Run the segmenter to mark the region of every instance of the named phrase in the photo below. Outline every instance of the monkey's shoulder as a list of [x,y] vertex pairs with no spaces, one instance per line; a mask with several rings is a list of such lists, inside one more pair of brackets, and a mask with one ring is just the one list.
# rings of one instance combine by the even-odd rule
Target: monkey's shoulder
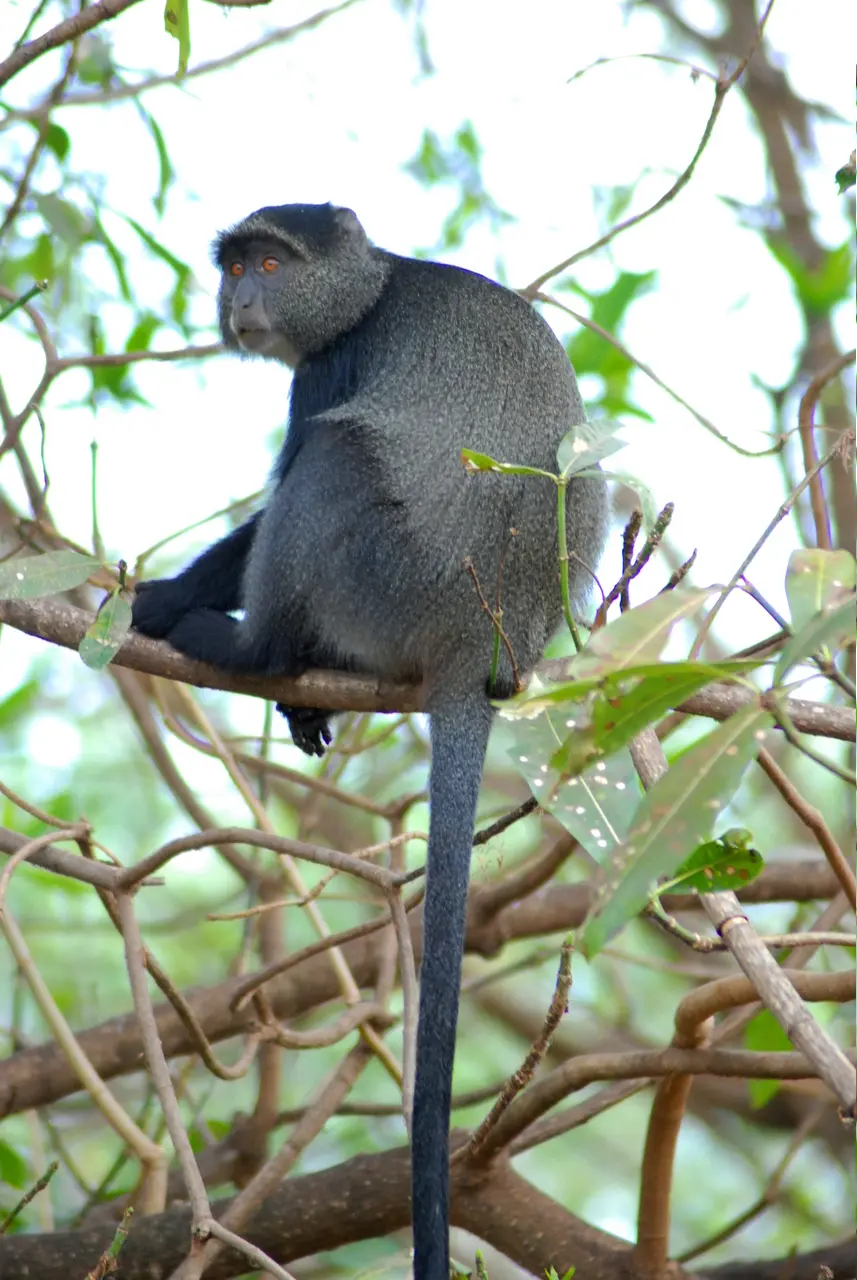
[[521,296],[493,279],[457,265],[400,256],[382,251],[389,265],[384,301],[391,310],[413,311],[419,315],[422,326],[442,324],[452,315],[479,329],[498,331],[498,327],[522,339],[529,338],[554,346],[560,346],[551,329]]

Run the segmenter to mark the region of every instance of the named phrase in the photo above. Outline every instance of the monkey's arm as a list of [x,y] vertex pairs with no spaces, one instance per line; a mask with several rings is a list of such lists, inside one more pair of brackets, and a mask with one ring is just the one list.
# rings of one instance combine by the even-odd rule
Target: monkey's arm
[[144,581],[137,584],[133,608],[133,627],[141,633],[157,639],[164,638],[189,611],[205,607],[225,614],[239,607],[241,586],[246,559],[253,541],[261,513],[257,513],[235,530],[209,548],[176,577]]

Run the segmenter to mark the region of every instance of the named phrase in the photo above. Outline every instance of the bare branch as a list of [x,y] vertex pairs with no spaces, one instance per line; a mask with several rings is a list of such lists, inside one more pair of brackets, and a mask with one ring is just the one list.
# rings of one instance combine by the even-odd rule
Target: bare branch
[[639,224],[659,211],[674,199],[689,183],[698,162],[707,146],[726,97],[744,71],[757,46],[774,2],[770,0],[758,25],[756,36],[748,52],[729,76],[720,77],[715,81],[713,102],[699,144],[689,163],[666,193],[646,209],[625,219],[585,248],[572,255],[539,276],[520,292],[526,297],[532,297],[551,278],[607,245],[621,233]]
[[812,1062],[815,1072],[828,1086],[838,1099],[845,1115],[853,1118],[857,1101],[857,1083],[853,1067],[843,1052],[809,1012],[800,997],[799,990],[757,937],[736,896],[729,891],[701,895],[701,904],[741,968],[753,984],[758,996],[786,1033],[792,1043]]
[[801,441],[805,471],[812,476],[809,487],[810,501],[816,533],[816,545],[821,549],[831,549],[832,543],[828,508],[825,498],[821,475],[818,469],[818,459],[814,437],[814,415],[816,406],[825,386],[853,364],[855,352],[851,351],[836,358],[817,374],[811,380],[800,402],[798,417],[798,428]]
[[[140,0],[97,0],[93,4],[80,10],[40,36],[17,47],[0,65],[0,87],[8,83],[18,72],[48,51],[74,40],[87,31],[104,22],[113,19]],[[229,0],[222,1],[229,4]]]
[[[295,679],[235,676],[183,657],[165,643],[131,633],[112,662],[116,665],[196,686],[246,694],[292,705],[334,710],[381,711],[413,711],[419,709],[417,688],[366,676],[324,671],[313,671]],[[0,600],[0,621],[33,636],[67,648],[77,649],[94,616],[90,613],[52,598],[23,601]]]

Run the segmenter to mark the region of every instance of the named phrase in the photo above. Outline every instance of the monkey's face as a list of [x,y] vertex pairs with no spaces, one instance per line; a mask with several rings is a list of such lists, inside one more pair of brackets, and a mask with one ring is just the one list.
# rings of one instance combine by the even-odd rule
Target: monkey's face
[[284,302],[289,293],[290,258],[295,259],[294,254],[282,240],[262,239],[238,244],[224,257],[219,300],[221,330],[226,344],[248,354],[256,354],[295,367],[304,354],[283,324],[288,321]]
[[213,258],[220,270],[219,317],[223,341],[232,349],[277,360],[293,367],[327,346],[354,326],[376,301],[383,288],[388,269],[385,256],[372,249],[353,211],[328,205],[289,205],[260,209],[214,240]]

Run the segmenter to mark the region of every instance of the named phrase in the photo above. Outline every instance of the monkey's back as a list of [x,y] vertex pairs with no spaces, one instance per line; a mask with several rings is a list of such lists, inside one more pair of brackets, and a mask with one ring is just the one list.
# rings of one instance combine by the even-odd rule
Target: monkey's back
[[[381,297],[359,324],[297,370],[292,391],[289,435],[278,470],[281,482],[260,529],[259,542],[279,549],[276,591],[282,609],[305,615],[331,661],[386,676],[467,685],[488,680],[493,642],[493,628],[480,603],[474,576],[491,608],[503,610],[503,626],[522,674],[537,660],[560,618],[555,487],[548,479],[465,472],[461,448],[554,472],[558,442],[586,416],[568,356],[546,323],[516,294],[485,278],[459,268],[384,254],[390,273]],[[602,546],[607,510],[603,483],[598,480],[581,480],[569,486],[569,546],[593,567]],[[579,593],[589,576],[571,565],[571,578]],[[512,673],[504,653],[500,689],[507,692]],[[304,527],[296,532],[289,514],[299,510]],[[247,581],[253,593],[253,556]]]

